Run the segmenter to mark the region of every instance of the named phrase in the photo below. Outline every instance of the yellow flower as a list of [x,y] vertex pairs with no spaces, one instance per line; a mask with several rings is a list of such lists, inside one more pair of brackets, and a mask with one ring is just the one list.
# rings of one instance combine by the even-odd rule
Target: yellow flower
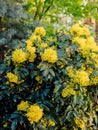
[[45,127],[50,126],[55,126],[55,122],[51,119],[48,119],[47,121],[46,117],[43,117],[41,120],[42,123]]
[[48,126],[48,122],[46,118],[47,117],[43,117],[41,120],[42,124],[46,127]]
[[35,44],[33,43],[37,43],[37,44],[41,42],[41,37],[38,35],[36,35],[32,34],[26,42],[27,47],[28,46],[32,46],[31,47]]
[[62,97],[64,97],[64,98],[68,96],[75,95],[76,94],[75,90],[72,90],[74,89],[69,86],[67,86],[67,87],[63,89],[62,93]]
[[74,120],[77,126],[81,128],[83,130],[85,130],[85,125],[83,120],[76,118],[74,118]]
[[32,46],[33,44],[32,40],[30,39],[29,38],[26,42],[27,46]]
[[28,13],[34,14],[33,13],[38,9],[36,7],[32,6],[31,6],[28,11]]
[[42,84],[42,76],[38,75],[34,78],[40,83],[38,84]]
[[28,107],[29,109],[29,105],[28,101],[21,101],[20,104],[17,105],[17,110],[22,111],[27,111]]
[[29,51],[28,58],[29,62],[34,62],[34,61],[36,57],[36,53],[35,55],[36,49],[35,47],[27,46],[28,53]]
[[55,126],[55,122],[51,119],[49,119],[48,122],[48,126]]
[[72,43],[79,44],[80,46],[80,48],[84,48],[86,45],[86,39],[85,39],[81,37],[74,37],[72,41]]
[[93,68],[87,67],[89,68],[85,69],[88,74],[92,74],[93,70]]
[[30,123],[33,124],[35,121],[35,123],[40,122],[38,121],[42,118],[43,114],[43,109],[41,108],[40,107],[38,104],[35,104],[30,106],[26,115]]
[[40,49],[47,48],[49,46],[45,43],[41,43],[39,46]]
[[89,36],[90,34],[90,33],[89,29],[84,26],[85,27],[80,26],[77,22],[77,24],[73,25],[71,29],[70,28],[70,33],[74,36]]
[[98,76],[97,75],[93,75],[91,78],[90,83],[90,85],[97,85],[98,83]]
[[90,48],[86,47],[85,47],[81,49],[81,53],[84,58],[91,57],[91,52]]
[[11,62],[9,61],[8,60],[7,65],[10,66]]
[[3,126],[5,129],[8,125],[8,122],[5,122]]
[[65,31],[64,29],[64,34],[69,34]]
[[27,53],[23,52],[23,50],[21,49],[17,49],[13,52],[12,56],[12,60],[15,64],[19,64],[25,62],[27,59]]
[[33,35],[35,34],[31,35],[32,36],[28,39],[32,41],[32,43],[37,42],[41,42],[41,37],[38,35]]
[[69,77],[73,77],[74,76],[74,72],[73,67],[72,69],[69,65],[67,68],[66,66],[66,69],[68,73],[67,73]]
[[12,83],[10,83],[10,87],[13,88],[15,85]]
[[45,49],[44,53],[41,55],[42,61],[46,61],[50,63],[54,63],[57,62],[58,59],[57,52],[51,48],[47,48],[49,49]]
[[89,29],[87,27],[83,26],[82,28],[83,30],[83,35],[87,36],[91,36],[89,35],[91,34]]
[[89,80],[89,75],[86,71],[82,70],[80,71],[76,71],[76,73],[74,77],[73,82],[79,84],[81,86],[85,86],[89,85],[90,79]]
[[86,46],[90,49],[94,51],[97,51],[98,53],[98,47],[96,43],[93,38],[94,37],[88,37],[86,40]]
[[44,28],[42,27],[37,27],[34,32],[35,35],[38,35],[42,37],[46,35],[46,32]]
[[93,54],[92,52],[91,57],[95,62],[95,66],[98,66],[98,54],[94,53]]
[[18,82],[18,76],[10,72],[7,73],[7,77],[9,80],[9,82],[12,82],[17,84]]

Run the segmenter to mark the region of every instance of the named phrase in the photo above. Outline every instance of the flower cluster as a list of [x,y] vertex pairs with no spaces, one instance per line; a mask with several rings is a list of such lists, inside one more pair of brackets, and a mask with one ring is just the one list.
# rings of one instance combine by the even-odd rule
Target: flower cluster
[[90,85],[97,85],[98,83],[98,76],[96,75],[92,75],[90,82]]
[[42,27],[37,27],[34,32],[35,35],[38,35],[42,37],[46,35],[46,32],[44,28]]
[[29,105],[28,101],[21,101],[20,104],[17,105],[17,110],[20,111],[27,111],[28,107],[29,107]]
[[51,119],[46,119],[46,117],[43,117],[41,120],[42,123],[45,127],[50,126],[55,126],[55,122]]
[[9,78],[9,82],[16,83],[17,85],[18,81],[18,76],[12,73],[13,72],[8,72],[7,75],[8,80]]
[[98,47],[97,47],[96,43],[92,37],[91,36],[86,38],[80,37],[74,37],[72,41],[73,43],[78,44],[79,44],[80,48],[80,50],[82,50],[86,49],[94,51],[98,51]]
[[68,66],[67,68],[66,66],[67,73],[69,77],[73,77],[74,76],[74,72],[72,67]]
[[42,76],[38,75],[35,77],[36,81],[38,81],[39,84],[42,84]]
[[43,114],[43,109],[38,106],[40,105],[37,104],[33,104],[35,105],[31,105],[28,110],[26,116],[31,124],[36,123],[42,118]]
[[26,43],[28,47],[29,46],[33,46],[35,42],[36,44],[37,42],[37,44],[41,42],[41,37],[38,35],[36,35],[32,34],[29,38]]
[[43,115],[43,109],[41,108],[40,107],[38,104],[29,105],[28,101],[21,101],[20,104],[17,105],[17,110],[19,111],[23,111],[27,113],[25,114],[30,123],[31,124],[39,122],[40,118],[41,119]]
[[55,122],[51,119],[49,119],[48,122],[48,126],[55,126]]
[[71,29],[70,28],[70,32],[73,36],[77,37],[75,36],[80,36],[78,37],[83,36],[89,36],[90,34],[90,33],[89,29],[84,26],[82,26],[77,23],[78,24],[73,25]]
[[76,124],[80,129],[81,127],[81,130],[84,130],[85,128],[84,121],[80,119],[76,118],[74,118],[74,120]]
[[15,64],[19,64],[25,62],[27,59],[27,53],[26,53],[21,49],[17,49],[13,52],[12,56],[12,60]]
[[64,98],[68,96],[75,95],[76,93],[74,89],[69,86],[67,86],[67,87],[63,89],[62,93],[62,97],[64,97]]
[[49,46],[45,43],[41,43],[39,46],[40,49],[47,48]]
[[34,61],[36,57],[36,53],[35,55],[36,49],[35,47],[27,46],[28,53],[29,51],[28,58],[29,62],[34,62]]
[[73,36],[72,43],[74,44],[78,44],[79,46],[79,50],[80,50],[83,57],[86,58],[91,57],[92,53],[91,55],[91,51],[94,52],[98,52],[98,46],[97,46],[95,41],[94,40],[94,39],[91,35],[89,29],[84,26],[78,25],[80,24],[77,24],[73,25],[73,26],[70,30],[71,35]]
[[41,54],[42,61],[46,61],[50,63],[54,63],[57,62],[58,59],[57,52],[51,48],[47,48],[47,50],[46,48],[43,54]]
[[81,86],[88,86],[90,81],[89,76],[89,74],[85,71],[81,70],[77,70],[79,71],[76,71],[73,81],[75,84],[79,84]]

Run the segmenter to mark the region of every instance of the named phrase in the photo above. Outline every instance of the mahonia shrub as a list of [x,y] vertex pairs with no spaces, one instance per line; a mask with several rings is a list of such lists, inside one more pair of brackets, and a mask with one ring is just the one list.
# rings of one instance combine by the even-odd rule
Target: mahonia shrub
[[12,53],[8,52],[3,64],[1,64],[0,69],[0,76],[1,74],[0,83],[0,102],[1,106],[0,111],[0,129],[8,130],[12,129],[13,130],[34,130],[81,130],[94,130],[98,128],[98,66],[98,47],[95,42],[88,28],[82,25],[74,24],[67,33],[66,30],[56,31],[53,36],[48,36],[46,31],[42,26],[37,27],[31,36],[27,39],[23,48],[17,47]]

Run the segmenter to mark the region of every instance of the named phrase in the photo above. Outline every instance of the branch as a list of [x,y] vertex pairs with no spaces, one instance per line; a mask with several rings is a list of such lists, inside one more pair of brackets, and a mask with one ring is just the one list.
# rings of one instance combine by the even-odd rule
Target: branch
[[[54,0],[52,0],[52,1],[48,7],[47,7],[45,11],[43,11],[43,15],[44,14],[50,9],[53,4]],[[41,20],[43,16],[42,14],[39,19]]]

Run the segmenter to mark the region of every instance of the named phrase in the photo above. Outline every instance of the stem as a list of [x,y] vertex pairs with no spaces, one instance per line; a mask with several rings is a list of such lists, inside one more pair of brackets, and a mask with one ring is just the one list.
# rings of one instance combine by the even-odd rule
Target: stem
[[47,6],[46,10],[43,10],[42,13],[43,15],[40,16],[39,20],[41,20],[44,14],[50,9],[53,4],[54,0],[52,0],[52,1],[48,7]]

